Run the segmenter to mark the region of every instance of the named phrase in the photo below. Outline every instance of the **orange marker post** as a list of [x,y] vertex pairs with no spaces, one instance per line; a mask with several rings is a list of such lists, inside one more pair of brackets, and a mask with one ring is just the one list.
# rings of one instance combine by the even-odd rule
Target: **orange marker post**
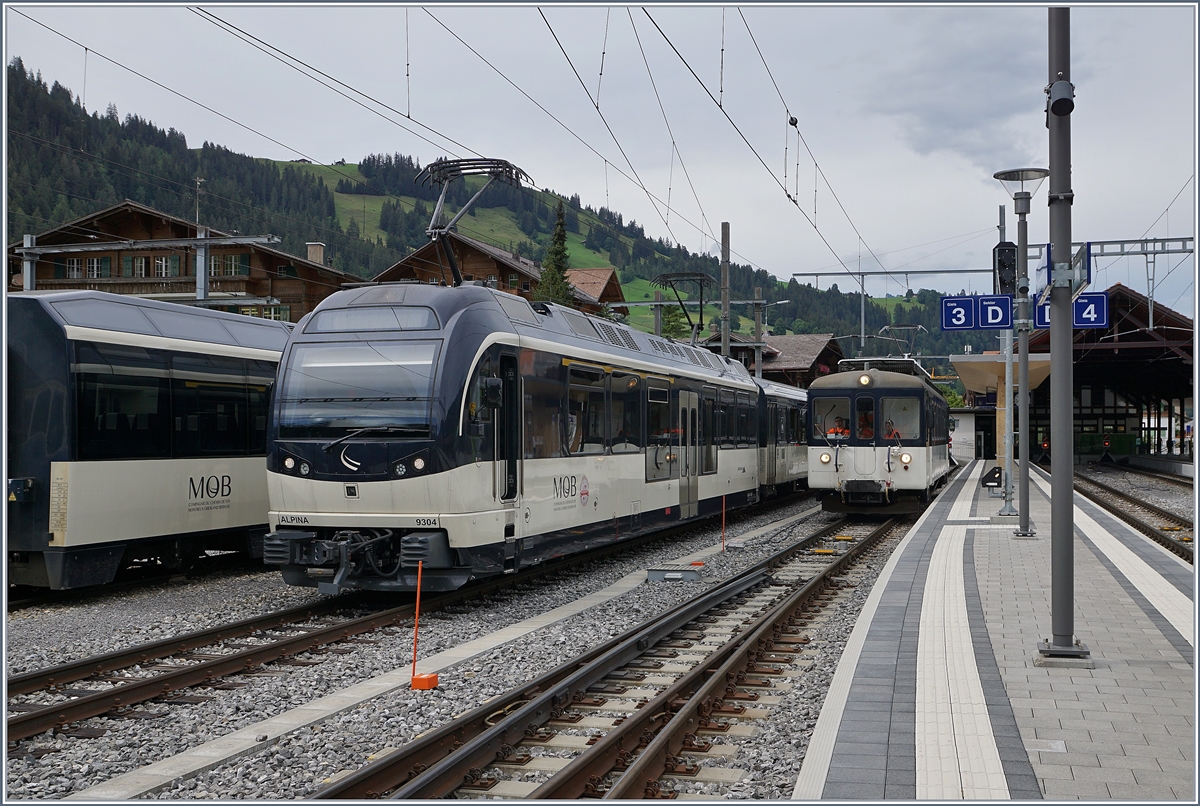
[[419,616],[423,562],[419,560],[414,625],[414,645],[411,678],[411,688],[415,690],[432,690],[438,686],[438,677],[437,673],[417,675],[416,671],[419,625]]

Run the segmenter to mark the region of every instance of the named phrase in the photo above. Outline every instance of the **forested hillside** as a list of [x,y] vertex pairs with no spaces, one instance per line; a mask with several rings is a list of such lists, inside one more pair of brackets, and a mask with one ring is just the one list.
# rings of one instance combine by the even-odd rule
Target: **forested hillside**
[[[199,199],[200,222],[224,231],[281,236],[283,251],[304,256],[306,241],[323,241],[334,267],[369,278],[427,240],[425,232],[439,189],[415,181],[422,167],[414,156],[366,154],[357,165],[319,166],[300,163],[280,163],[236,153],[211,142],[191,150],[182,131],[162,129],[133,112],[122,119],[114,107],[88,114],[69,89],[30,73],[18,57],[8,65],[8,244],[128,198],[190,220],[196,215],[196,177],[203,177]],[[461,232],[540,261],[548,247],[558,200],[564,201],[570,267],[616,266],[623,284],[651,279],[664,272],[701,271],[719,279],[719,260],[662,239],[648,238],[643,227],[612,210],[585,205],[578,196],[494,183],[459,224]],[[839,336],[857,336],[860,329],[860,296],[834,286],[823,290],[781,281],[766,271],[735,263],[730,270],[732,299],[750,299],[760,286],[767,301],[790,300],[767,310],[771,332],[831,332]],[[997,347],[987,334],[942,333],[938,327],[938,292],[922,290],[891,312],[868,299],[865,332],[875,336],[885,324],[922,324],[929,332],[916,335],[912,348],[926,355],[947,355],[971,343],[976,351]],[[481,179],[453,183],[446,204],[451,214],[473,195]],[[907,348],[896,342],[875,338],[867,343],[867,353],[895,353]],[[751,317],[749,305],[733,309],[743,321]],[[842,346],[848,353],[855,349],[847,337]]]

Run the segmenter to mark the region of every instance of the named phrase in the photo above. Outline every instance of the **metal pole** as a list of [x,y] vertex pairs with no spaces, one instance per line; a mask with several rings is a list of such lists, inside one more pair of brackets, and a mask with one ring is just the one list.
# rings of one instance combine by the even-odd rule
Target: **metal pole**
[[1070,86],[1070,42],[1069,7],[1050,7],[1048,17],[1049,105],[1047,119],[1049,134],[1049,222],[1052,269],[1052,287],[1050,297],[1051,380],[1051,444],[1052,466],[1051,495],[1051,574],[1052,640],[1038,646],[1043,655],[1088,655],[1086,648],[1075,644],[1073,602],[1073,386],[1071,240],[1071,142],[1070,113],[1074,106],[1061,98],[1074,96]]
[[860,356],[865,355],[865,301],[866,297],[865,286],[865,277],[860,274],[860,352]]
[[[23,290],[28,291],[36,290],[36,268],[37,256],[26,253],[22,255],[23,275]],[[36,246],[36,236],[26,233],[23,237],[23,243],[25,248],[31,248]]]
[[1017,321],[1019,346],[1019,370],[1018,385],[1020,390],[1019,411],[1020,476],[1019,485],[1019,527],[1016,534],[1020,536],[1031,536],[1035,533],[1030,529],[1029,508],[1029,468],[1031,444],[1029,432],[1029,407],[1031,403],[1031,391],[1029,387],[1028,345],[1029,335],[1029,322],[1027,226],[1026,215],[1029,211],[1031,194],[1025,190],[1014,195],[1015,209],[1018,215],[1017,296]]
[[730,291],[729,287],[730,277],[729,259],[730,251],[730,231],[729,222],[722,222],[721,226],[722,236],[721,283],[721,311],[722,325],[721,354],[727,358],[730,354],[730,333],[729,329]]
[[755,349],[755,376],[758,380],[762,378],[762,366],[763,358],[761,345],[763,338],[762,330],[763,318],[763,304],[757,301],[762,299],[762,288],[757,286],[754,290],[755,302],[754,307]]
[[1005,472],[1004,503],[998,514],[1002,516],[1015,516],[1019,513],[1013,506],[1013,446],[1014,442],[1013,431],[1013,405],[1014,401],[1013,384],[1013,335],[1011,330],[1007,330],[1004,335],[1005,353],[1006,358],[1005,379]]
[[[653,309],[654,313],[654,335],[661,338],[662,336],[662,304],[656,304]],[[661,291],[655,290],[655,303],[661,303],[663,296]]]
[[[196,248],[196,264],[195,268],[196,282],[196,300],[205,300],[209,298],[209,291],[208,246],[202,242],[198,242]],[[197,239],[206,238],[208,234],[208,228],[197,226]]]

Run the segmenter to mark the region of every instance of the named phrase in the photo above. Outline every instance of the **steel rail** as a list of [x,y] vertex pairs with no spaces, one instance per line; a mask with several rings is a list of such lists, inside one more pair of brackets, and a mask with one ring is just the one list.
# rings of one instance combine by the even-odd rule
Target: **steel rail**
[[101,674],[204,647],[219,641],[233,639],[287,624],[321,617],[352,604],[347,596],[336,599],[329,599],[182,635],[56,666],[12,676],[5,681],[8,696],[30,693],[80,680],[96,674]]
[[[210,684],[218,678],[247,671],[257,666],[404,621],[414,613],[414,605],[407,604],[258,647],[250,648],[134,682],[129,682],[9,718],[6,724],[8,741],[14,741],[119,709],[124,709],[191,686]],[[286,625],[287,615],[302,611],[324,614],[357,602],[360,596],[356,593],[203,631],[21,675],[6,681],[9,695],[29,693],[143,662],[162,658],[224,640]],[[565,570],[574,565],[677,534],[714,519],[708,518],[599,547],[546,563],[512,575],[492,577],[463,588],[427,599],[425,606],[431,610]],[[133,657],[121,666],[117,656]],[[229,630],[242,627],[236,636]]]
[[1075,491],[1106,511],[1132,526],[1190,563],[1194,563],[1194,551],[1191,545],[1170,536],[1160,529],[1142,520],[1132,513],[1097,494],[1081,487],[1078,483],[1079,479],[1100,489],[1133,507],[1140,507],[1158,516],[1183,526],[1194,531],[1193,522],[1184,517],[1147,503],[1086,477],[1076,471],[1077,481]]
[[[315,799],[376,798],[390,792],[393,799],[442,798],[457,789],[473,769],[481,769],[509,751],[595,683],[713,607],[766,580],[771,557],[703,594],[564,664],[567,668],[553,671],[475,709],[456,720],[345,777],[314,794]],[[776,556],[787,557],[843,527],[845,518],[824,527]],[[487,717],[496,717],[494,724],[486,725]]]
[[1194,479],[1174,474],[1167,473],[1129,465],[1115,464],[1114,469],[1124,472],[1129,472],[1146,477],[1158,479],[1180,486],[1190,489],[1194,489]]
[[[890,518],[832,562],[825,570],[754,621],[744,633],[734,638],[642,709],[648,716],[639,718],[638,711],[615,730],[623,732],[628,745],[631,738],[636,744],[659,709],[676,712],[604,795],[606,799],[633,798],[640,799],[652,794],[646,789],[651,782],[657,782],[669,762],[683,750],[688,736],[695,735],[702,726],[705,712],[724,700],[728,686],[741,674],[752,672],[762,655],[774,647],[775,639],[782,635],[796,611],[826,587],[830,580],[876,543],[898,523]],[[577,797],[584,793],[580,787],[596,774],[596,768],[586,769],[583,761],[573,776],[567,774],[574,763],[570,764],[531,794],[532,799]],[[690,689],[686,703],[676,706],[675,697]]]

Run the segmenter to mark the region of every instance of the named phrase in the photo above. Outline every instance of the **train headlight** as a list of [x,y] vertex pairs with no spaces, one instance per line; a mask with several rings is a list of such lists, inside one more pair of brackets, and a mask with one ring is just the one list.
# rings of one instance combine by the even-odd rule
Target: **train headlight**
[[906,452],[900,455],[900,459],[903,464],[907,464],[911,463],[912,459],[911,454]]
[[306,462],[301,462],[299,465],[299,472],[301,476],[308,476],[311,471],[310,465]]
[[867,387],[871,385],[872,378],[869,374],[864,373],[859,376],[858,381],[861,387]]
[[286,470],[291,471],[295,468],[296,462],[294,458],[289,456],[283,459],[283,466]]
[[419,472],[424,470],[426,463],[423,457],[419,456],[412,460],[413,469]]
[[819,456],[820,460],[822,464],[827,464],[831,461],[832,457],[827,451]]
[[393,467],[393,473],[395,477],[399,478],[405,476],[407,469],[406,465],[402,462],[397,462]]

